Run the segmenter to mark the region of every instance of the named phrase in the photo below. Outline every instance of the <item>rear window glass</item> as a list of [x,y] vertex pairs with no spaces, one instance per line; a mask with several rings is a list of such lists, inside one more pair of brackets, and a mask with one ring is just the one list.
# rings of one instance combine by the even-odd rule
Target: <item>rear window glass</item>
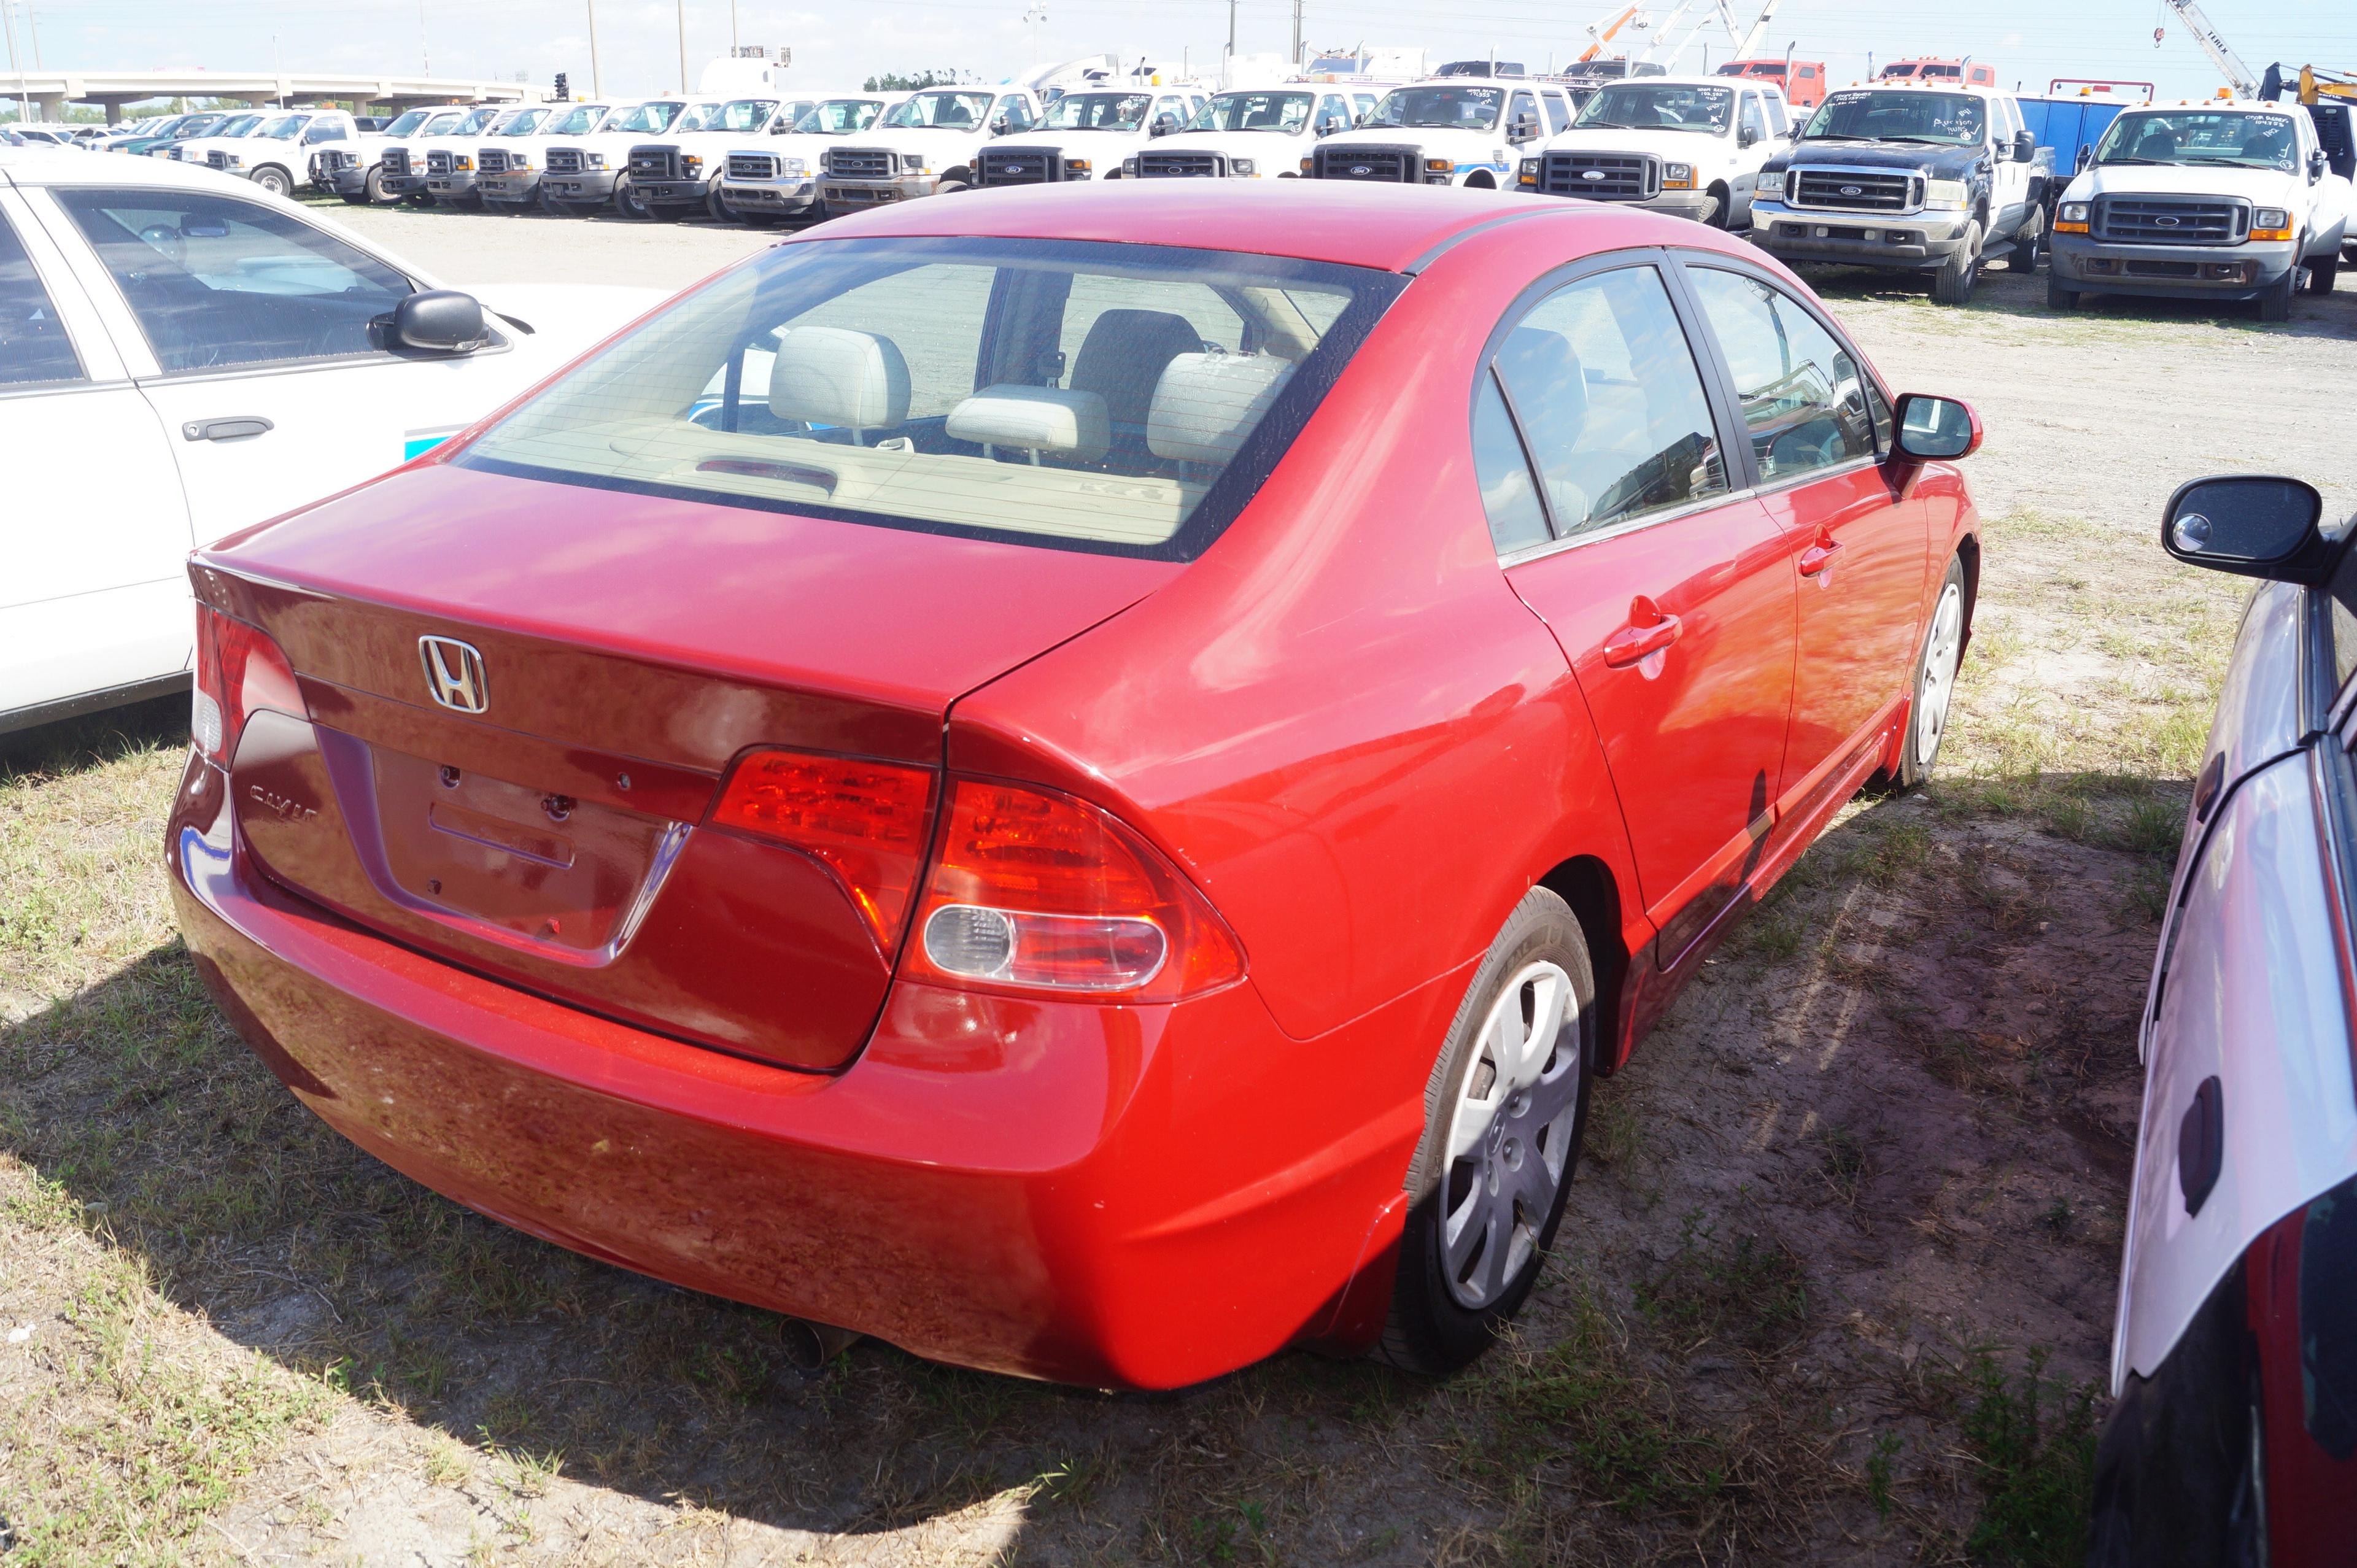
[[520,476],[887,525],[1157,558],[1191,560],[1246,503],[1405,280],[1383,271],[1180,248],[1054,241],[913,239],[806,242],[777,247],[685,298],[486,432],[457,462]]

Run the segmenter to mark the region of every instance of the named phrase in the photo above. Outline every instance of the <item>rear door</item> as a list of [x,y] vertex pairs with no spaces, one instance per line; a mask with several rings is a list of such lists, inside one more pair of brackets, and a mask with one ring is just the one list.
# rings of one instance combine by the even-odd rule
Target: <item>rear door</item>
[[1746,427],[1749,463],[1760,504],[1779,530],[1799,581],[1798,656],[1790,737],[1776,793],[1782,811],[1803,824],[1813,818],[1898,717],[1909,694],[1930,570],[1928,514],[1894,480],[1880,459],[1889,439],[1888,409],[1863,360],[1815,311],[1760,272],[1717,255],[1686,252],[1684,274],[1724,364]]
[[1663,930],[1658,957],[1665,969],[1738,897],[1760,858],[1772,821],[1792,693],[1794,585],[1782,532],[1757,500],[1737,498],[1726,456],[1733,432],[1721,429],[1706,386],[1695,322],[1677,296],[1667,255],[1652,253],[1569,277],[1501,324],[1475,400],[1476,452],[1483,492],[1510,585],[1555,635],[1591,709],[1631,834],[1646,912]]

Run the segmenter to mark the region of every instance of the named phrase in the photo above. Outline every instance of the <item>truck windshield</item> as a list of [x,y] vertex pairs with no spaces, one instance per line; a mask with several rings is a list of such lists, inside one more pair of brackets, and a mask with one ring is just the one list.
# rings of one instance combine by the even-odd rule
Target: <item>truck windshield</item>
[[415,134],[421,136],[439,136],[452,134],[457,130],[464,117],[457,113],[436,115],[428,120],[421,130]]
[[1729,124],[1736,94],[1728,87],[1625,83],[1603,88],[1588,102],[1575,123],[1576,128],[1619,128],[1660,129],[1724,134]]
[[1123,93],[1081,93],[1063,96],[1049,108],[1041,124],[1046,130],[1094,130],[1133,132],[1142,125],[1151,103],[1151,95]]
[[226,116],[219,113],[193,115],[188,121],[174,128],[170,134],[173,139],[187,139],[212,133],[225,122]]
[[504,111],[495,108],[485,107],[465,115],[456,128],[454,134],[470,135],[481,134],[497,121]]
[[2297,168],[2297,138],[2292,120],[2281,114],[2180,111],[2124,114],[2115,121],[2098,143],[2093,160],[2099,166],[2135,165],[2217,166],[2269,168],[2290,172]]
[[[796,133],[829,135],[839,135],[865,131],[872,125],[882,110],[881,101],[871,99],[827,100],[817,104],[790,128]],[[781,123],[772,127],[775,132],[782,133],[789,128]]]
[[706,131],[747,134],[759,130],[778,106],[775,100],[739,100],[725,103],[700,105],[689,110],[676,128],[681,133]]
[[1369,127],[1445,128],[1486,131],[1495,127],[1505,100],[1504,91],[1494,87],[1417,87],[1398,89],[1385,95],[1364,122]]
[[1307,124],[1312,111],[1313,95],[1304,92],[1240,91],[1218,94],[1207,101],[1186,127],[1189,131],[1262,131],[1297,134]]
[[403,113],[383,128],[382,134],[389,137],[398,137],[409,134],[425,123],[428,112],[422,110],[412,110]]
[[982,127],[987,121],[993,99],[991,93],[940,92],[920,92],[893,108],[884,120],[885,128],[932,128],[970,131]]
[[263,122],[263,115],[243,115],[232,119],[220,128],[216,134],[222,138],[242,137],[251,134]]
[[553,135],[579,135],[590,133],[608,111],[603,105],[584,105],[571,110],[552,124],[546,125],[544,134]]
[[1982,99],[1954,91],[1865,90],[1832,93],[1812,116],[1803,133],[1803,138],[1925,143],[1952,145],[1979,145],[1986,137],[1986,117]]
[[610,131],[626,134],[654,134],[667,130],[683,107],[679,102],[655,101],[640,104],[623,113],[605,128]]
[[291,139],[296,136],[308,122],[310,116],[285,116],[268,123],[254,133],[257,136],[269,139]]
[[506,137],[520,137],[535,134],[546,120],[551,111],[544,109],[533,109],[521,113],[511,122],[502,126],[496,132],[497,135]]
[[795,242],[774,247],[681,299],[513,412],[453,459],[462,466],[526,478],[928,532],[1161,559],[1192,560],[1248,502],[1406,280],[1379,270],[1191,248],[1054,240],[947,237]]

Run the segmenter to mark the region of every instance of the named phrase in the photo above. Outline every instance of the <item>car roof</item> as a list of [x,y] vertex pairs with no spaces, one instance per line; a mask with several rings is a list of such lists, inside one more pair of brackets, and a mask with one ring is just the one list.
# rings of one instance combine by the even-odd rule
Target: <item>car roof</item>
[[[1560,199],[1451,187],[1409,187],[1372,182],[1170,178],[1032,186],[967,191],[952,201],[920,201],[879,207],[841,218],[782,242],[790,245],[862,237],[973,237],[1073,240],[1229,251],[1401,271],[1433,251],[1488,224],[1535,213],[1570,214],[1572,207]],[[1609,221],[1616,209],[1598,207],[1585,214]]]

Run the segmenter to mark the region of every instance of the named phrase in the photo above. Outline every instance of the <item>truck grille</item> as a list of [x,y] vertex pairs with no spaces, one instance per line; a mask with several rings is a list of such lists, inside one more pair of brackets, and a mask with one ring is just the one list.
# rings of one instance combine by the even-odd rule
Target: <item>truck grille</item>
[[2094,239],[2111,242],[2223,245],[2241,243],[2249,238],[2251,208],[2239,202],[2167,198],[2139,198],[2104,197],[2095,202],[2092,229]]
[[1139,156],[1139,174],[1141,177],[1221,177],[1227,174],[1227,158],[1218,153],[1173,151],[1147,151]]
[[321,175],[331,176],[345,167],[349,155],[339,151],[328,150],[314,155],[317,169]]
[[985,187],[1060,182],[1064,177],[1063,158],[1052,149],[990,149],[981,153],[979,184]]
[[229,155],[223,151],[216,149],[208,152],[207,160],[209,166],[214,169],[224,169],[228,167]]
[[410,155],[405,149],[393,148],[386,150],[382,160],[382,166],[384,173],[391,177],[407,177],[411,171]]
[[583,172],[583,155],[578,149],[556,148],[546,154],[546,171],[551,174],[577,175]]
[[1313,175],[1316,178],[1383,183],[1419,183],[1423,154],[1421,147],[1364,145],[1341,147],[1319,146],[1314,154]]
[[871,179],[888,178],[892,175],[893,155],[886,150],[864,148],[837,148],[826,150],[824,157],[826,174],[834,178]]
[[1792,206],[1852,212],[1902,213],[1919,209],[1922,199],[1922,177],[1903,173],[1876,173],[1804,168],[1792,172]]
[[1544,193],[1610,201],[1648,200],[1661,194],[1662,167],[1660,159],[1645,155],[1551,151],[1543,156],[1540,188]]
[[675,150],[662,145],[632,147],[629,156],[629,169],[633,178],[667,180],[674,177]]
[[731,153],[727,158],[726,174],[730,179],[769,180],[778,178],[779,169],[778,160],[774,156],[759,154]]
[[504,151],[493,150],[484,150],[479,154],[478,160],[479,172],[485,174],[504,174],[510,171],[510,155]]
[[426,158],[426,170],[429,176],[449,176],[454,172],[453,155],[447,151],[436,150],[428,152]]

